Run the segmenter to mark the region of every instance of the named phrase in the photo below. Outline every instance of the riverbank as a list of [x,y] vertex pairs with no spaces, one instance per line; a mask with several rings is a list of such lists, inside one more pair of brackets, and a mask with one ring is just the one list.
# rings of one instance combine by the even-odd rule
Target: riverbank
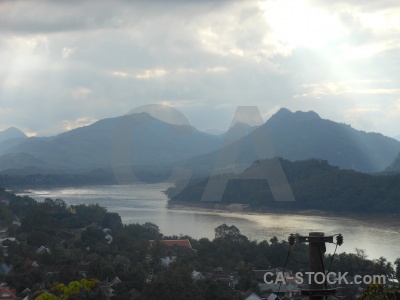
[[[369,258],[378,258],[383,256],[392,262],[400,256],[400,242],[396,238],[400,230],[400,218],[389,215],[372,215],[328,212],[304,210],[300,211],[256,210],[241,205],[225,206],[214,206],[192,205],[192,203],[170,203],[163,192],[171,184],[163,183],[157,184],[116,185],[106,186],[93,186],[47,189],[35,189],[29,190],[29,196],[38,201],[42,201],[46,198],[63,199],[68,205],[91,204],[98,204],[108,210],[119,214],[124,224],[137,223],[142,224],[149,222],[156,224],[165,235],[188,235],[198,239],[205,237],[212,240],[215,234],[214,229],[222,224],[233,225],[240,229],[241,233],[251,240],[268,240],[275,236],[280,240],[287,240],[290,233],[297,233],[305,235],[313,231],[324,232],[328,235],[339,233],[344,235],[344,244],[338,248],[338,252],[354,252],[356,248],[365,249]],[[327,249],[328,253],[334,251],[334,245],[328,244]]]
[[261,215],[266,214],[289,214],[307,216],[315,216],[322,217],[320,216],[333,217],[344,217],[349,218],[353,217],[362,218],[373,217],[380,218],[384,217],[395,218],[399,218],[400,214],[392,213],[394,214],[372,213],[363,213],[339,211],[328,211],[312,209],[304,210],[296,210],[265,208],[253,208],[248,204],[238,203],[222,204],[224,203],[196,202],[173,201],[175,202],[168,201],[167,207],[173,209],[192,209],[208,211],[213,210],[217,212],[233,212],[237,213],[240,212],[248,214],[257,214]]

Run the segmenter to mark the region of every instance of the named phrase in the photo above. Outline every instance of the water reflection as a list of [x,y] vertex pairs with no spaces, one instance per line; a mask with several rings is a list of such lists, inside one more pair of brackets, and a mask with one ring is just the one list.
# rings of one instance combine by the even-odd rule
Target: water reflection
[[[338,252],[354,252],[355,248],[365,249],[370,258],[378,258],[382,256],[393,262],[396,258],[400,257],[400,242],[398,238],[400,231],[400,220],[394,217],[380,216],[351,216],[347,217],[335,216],[325,216],[270,213],[266,214],[227,212],[188,208],[167,208],[166,196],[161,192],[167,188],[168,184],[140,184],[127,186],[99,186],[76,188],[68,188],[45,190],[32,190],[30,195],[37,200],[43,200],[47,198],[62,198],[67,204],[96,203],[105,207],[110,211],[119,213],[124,223],[137,223],[153,222],[159,226],[163,234],[167,235],[180,234],[189,235],[195,238],[206,237],[212,239],[214,235],[214,228],[224,223],[238,227],[242,233],[252,240],[268,240],[276,235],[279,239],[286,239],[290,233],[298,233],[305,235],[312,231],[322,231],[327,235],[342,233],[344,237],[344,244],[338,248]],[[327,244],[327,252],[333,252],[334,244]]]

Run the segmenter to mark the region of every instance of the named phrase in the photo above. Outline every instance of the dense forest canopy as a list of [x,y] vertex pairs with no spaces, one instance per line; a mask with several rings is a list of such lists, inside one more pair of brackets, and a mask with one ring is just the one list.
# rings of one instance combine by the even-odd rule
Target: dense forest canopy
[[[280,241],[275,237],[261,241],[249,240],[236,226],[223,224],[215,228],[215,237],[212,241],[206,238],[194,239],[188,236],[164,236],[156,224],[151,223],[137,224],[122,224],[120,216],[98,205],[81,205],[69,206],[61,199],[46,199],[40,203],[27,196],[21,197],[0,188],[0,214],[2,222],[0,228],[6,228],[8,235],[15,238],[15,242],[8,241],[6,257],[0,250],[0,265],[7,267],[8,272],[0,272],[0,280],[13,287],[20,293],[28,287],[33,294],[39,295],[52,286],[86,283],[85,278],[95,278],[90,290],[83,290],[85,299],[107,299],[106,284],[117,276],[121,282],[113,286],[113,292],[117,299],[242,299],[242,293],[249,290],[259,292],[258,285],[253,270],[264,270],[286,266],[287,270],[304,272],[308,270],[308,245],[296,243],[290,250],[288,241]],[[357,249],[355,253],[338,253],[330,269],[334,272],[349,272],[350,276],[355,275],[382,274],[390,278],[400,275],[400,258],[394,264],[383,258],[368,260],[365,251]],[[165,239],[189,239],[194,251],[189,254],[180,255],[171,265],[165,266],[162,262],[162,258],[172,254],[170,249],[160,242]],[[234,289],[221,281],[209,279],[195,281],[192,277],[193,270],[197,270],[205,274],[212,273],[215,268],[234,274],[238,280]],[[327,253],[323,258],[326,266],[332,264],[332,253]],[[348,293],[347,299],[354,299],[354,289],[345,289],[341,293]],[[35,261],[39,266],[31,267],[26,261]],[[107,233],[112,235],[112,241],[106,239]],[[36,252],[38,248],[44,248],[43,253]],[[289,249],[290,257],[286,260]],[[156,242],[150,244],[150,239]]]
[[[222,181],[229,180],[220,202],[214,202],[223,204],[238,203],[249,204],[252,209],[268,209],[301,210],[313,209],[340,212],[385,213],[396,214],[400,213],[400,175],[392,175],[376,176],[362,173],[351,170],[345,170],[329,165],[327,161],[314,159],[303,161],[292,162],[283,159],[279,159],[296,201],[288,202],[274,201],[268,181],[261,179],[240,179],[244,178],[254,178],[258,176],[271,166],[272,159],[256,162],[241,174],[231,174],[219,175],[214,179]],[[199,179],[195,179],[182,189],[182,183],[179,182],[174,186],[165,191],[171,202],[183,202],[208,204],[201,201],[205,189],[210,177]],[[176,194],[176,190],[181,192]]]

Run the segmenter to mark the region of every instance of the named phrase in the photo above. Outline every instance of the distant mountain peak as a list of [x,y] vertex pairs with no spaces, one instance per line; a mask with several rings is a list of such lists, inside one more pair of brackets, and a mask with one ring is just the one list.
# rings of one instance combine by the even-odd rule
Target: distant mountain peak
[[301,111],[297,111],[296,110],[295,115],[301,115],[306,117],[313,118],[321,119],[321,118],[316,112],[312,111],[305,112]]
[[0,130],[0,142],[3,141],[10,139],[25,138],[27,137],[26,134],[17,128],[15,127],[10,127],[1,132]]
[[6,129],[3,131],[1,132],[5,133],[3,132],[15,133],[19,133],[25,135],[25,133],[24,133],[19,129],[15,127],[11,126],[13,127],[10,127]]
[[151,119],[155,119],[159,121],[173,125],[183,125],[188,126],[189,124],[188,120],[186,119],[184,115],[177,110],[173,108],[167,106],[159,105],[148,105],[142,109],[135,110],[126,115],[133,116],[138,116],[144,118]]
[[252,126],[244,122],[237,121],[224,133],[219,136],[226,138],[225,139],[225,143],[230,143],[246,136],[256,128],[258,127],[256,126]]
[[281,108],[274,114],[275,116],[280,115],[288,115],[293,113],[293,112],[286,108]]
[[135,112],[137,113],[127,114],[122,116],[122,118],[134,118],[142,120],[160,120],[154,117],[150,114],[146,112]]
[[293,112],[286,108],[281,108],[267,121],[269,122],[270,121],[274,122],[275,121],[280,121],[286,119],[301,119],[310,120],[321,119],[321,118],[316,112],[312,111],[305,112],[303,111],[299,111]]

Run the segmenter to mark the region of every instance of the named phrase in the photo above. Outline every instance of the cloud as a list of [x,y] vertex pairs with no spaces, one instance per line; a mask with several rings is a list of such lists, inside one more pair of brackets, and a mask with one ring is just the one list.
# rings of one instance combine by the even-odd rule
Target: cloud
[[83,87],[79,87],[71,89],[71,94],[72,98],[79,100],[83,100],[84,99],[92,92],[89,88]]
[[135,76],[136,78],[141,79],[149,79],[161,77],[165,76],[167,73],[168,72],[164,69],[155,69],[151,70],[146,70],[142,73]]
[[86,126],[92,124],[97,121],[96,119],[84,118],[77,118],[79,119],[71,120],[63,120],[60,125],[62,131],[67,131],[80,127]]
[[[295,95],[294,98],[303,97],[310,97],[320,99],[327,95],[357,94],[373,94],[371,95],[389,94],[400,95],[400,88],[382,88],[380,84],[381,84],[382,80],[356,80],[352,81],[332,82],[325,82],[310,84],[304,84],[303,86],[308,92],[301,94]],[[374,84],[377,87],[373,87]]]
[[62,50],[61,55],[63,59],[67,59],[69,57],[76,51],[76,47],[73,48],[69,47],[64,47]]
[[[0,127],[16,126],[39,135],[50,135],[66,130],[65,120],[70,120],[72,129],[75,120],[95,120],[124,114],[138,106],[153,103],[162,103],[172,105],[182,110],[192,124],[201,129],[216,128],[220,130],[227,129],[238,105],[257,105],[266,118],[280,106],[295,110],[314,110],[331,120],[358,122],[364,116],[381,118],[380,112],[348,113],[347,120],[343,116],[345,111],[362,107],[379,107],[382,112],[399,99],[399,68],[398,53],[400,45],[399,34],[399,7],[394,1],[305,1],[301,0],[231,1],[160,1],[39,1],[0,1]],[[395,132],[385,122],[399,123],[390,113],[384,122],[370,122],[365,128],[388,133]]]

